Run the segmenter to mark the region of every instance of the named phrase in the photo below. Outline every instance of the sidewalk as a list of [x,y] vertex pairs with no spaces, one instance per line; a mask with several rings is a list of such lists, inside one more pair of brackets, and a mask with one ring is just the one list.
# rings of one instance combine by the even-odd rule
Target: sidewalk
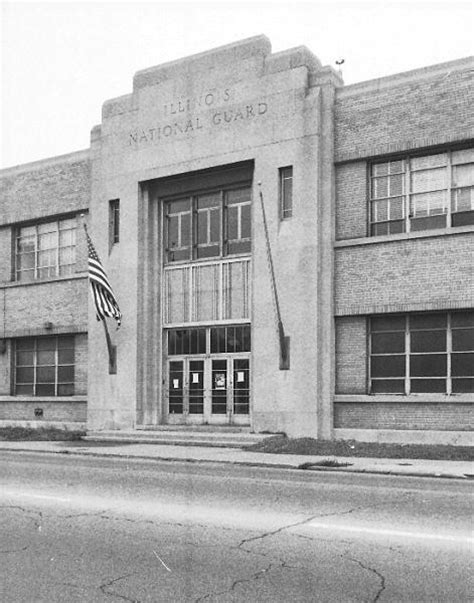
[[[188,446],[136,443],[126,443],[79,441],[75,442],[59,441],[0,441],[0,451],[33,452],[38,453],[75,455],[97,457],[161,460],[175,460],[187,462],[224,463],[248,466],[263,466],[280,468],[359,473],[384,474],[406,476],[455,478],[462,479],[474,478],[474,463],[466,461],[452,461],[409,459],[391,459],[319,456],[263,453],[246,451],[238,448],[221,448],[201,446]],[[329,460],[338,462],[338,467],[324,466]]]

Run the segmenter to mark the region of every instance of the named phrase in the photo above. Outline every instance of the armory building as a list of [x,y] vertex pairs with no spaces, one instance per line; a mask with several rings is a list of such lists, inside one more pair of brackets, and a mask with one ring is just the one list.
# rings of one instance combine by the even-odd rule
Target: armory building
[[[472,59],[464,59],[345,87],[339,74],[303,47],[272,54],[269,41],[262,36],[136,73],[132,93],[103,103],[102,123],[92,129],[89,149],[1,171],[0,264],[0,420],[80,426],[93,430],[142,430],[174,425],[238,426],[256,432],[285,432],[291,436],[466,444],[471,436],[474,395],[474,141]],[[88,286],[85,222],[120,304],[124,322],[119,330],[109,325],[117,366],[110,365],[102,323],[97,321]]]

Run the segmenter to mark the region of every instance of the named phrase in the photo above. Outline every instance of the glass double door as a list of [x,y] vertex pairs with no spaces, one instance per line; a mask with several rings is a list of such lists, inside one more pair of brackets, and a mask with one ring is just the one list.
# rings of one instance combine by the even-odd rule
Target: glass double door
[[242,356],[188,357],[168,359],[165,401],[169,424],[210,424],[223,425],[227,424],[242,425],[249,424],[250,380],[250,360],[248,356]]

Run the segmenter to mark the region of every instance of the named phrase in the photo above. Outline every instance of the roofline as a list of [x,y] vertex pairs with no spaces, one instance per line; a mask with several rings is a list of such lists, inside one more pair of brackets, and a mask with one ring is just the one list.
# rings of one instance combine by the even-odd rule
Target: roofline
[[444,74],[448,75],[452,71],[456,71],[474,69],[474,56],[466,57],[446,62],[427,66],[374,79],[347,85],[337,89],[337,97],[349,96],[371,91],[403,84],[412,80],[418,80]]
[[27,171],[37,170],[62,163],[73,163],[82,160],[90,159],[90,149],[84,149],[78,151],[42,159],[0,169],[0,177],[4,176],[8,176]]

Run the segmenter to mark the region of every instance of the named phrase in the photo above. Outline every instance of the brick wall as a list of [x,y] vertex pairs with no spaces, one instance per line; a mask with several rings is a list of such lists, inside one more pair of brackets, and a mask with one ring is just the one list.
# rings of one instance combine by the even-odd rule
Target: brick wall
[[44,322],[51,322],[53,326],[52,333],[86,331],[88,322],[88,290],[87,277],[48,282],[12,287],[7,287],[0,291],[2,298],[4,319],[3,336],[8,337],[47,334],[44,328]]
[[368,233],[367,171],[367,163],[360,161],[336,166],[336,240],[366,237]]
[[472,84],[473,59],[464,59],[448,63],[342,88],[337,91],[335,108],[336,130],[336,160],[340,161],[445,143],[450,141],[465,140],[474,137],[474,88]]
[[355,316],[357,317],[336,317],[336,394],[365,394],[367,391],[367,350],[366,317]]
[[334,411],[334,424],[335,428],[370,429],[423,430],[468,431],[474,429],[474,405],[458,403],[403,403],[375,403],[336,403]]
[[[34,401],[22,402],[10,401],[6,402],[0,400],[0,420],[22,421],[67,422],[86,422],[87,403],[83,402]],[[35,409],[39,408],[43,410],[43,416],[39,417],[35,416]]]
[[356,314],[371,314],[379,312],[401,312],[464,307],[474,307],[474,270],[472,233],[457,233],[425,238],[407,239],[337,248],[335,256],[335,295],[337,315]]
[[1,190],[0,207],[1,223],[6,224],[39,218],[88,208],[90,203],[90,162],[87,151],[64,156],[4,170],[0,172]]

